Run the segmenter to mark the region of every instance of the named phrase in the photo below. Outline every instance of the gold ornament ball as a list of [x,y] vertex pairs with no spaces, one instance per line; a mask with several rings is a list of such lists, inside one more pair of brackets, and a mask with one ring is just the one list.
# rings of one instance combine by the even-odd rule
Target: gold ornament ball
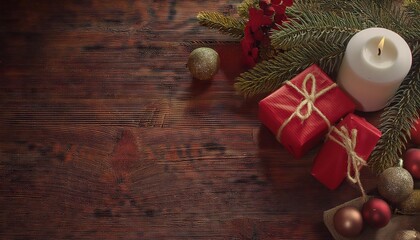
[[398,203],[397,207],[397,211],[400,213],[407,214],[420,214],[420,189],[415,189],[407,198],[399,203]]
[[420,233],[414,230],[401,230],[395,233],[393,240],[420,240]]
[[208,80],[212,79],[217,72],[219,67],[220,61],[218,54],[215,50],[205,47],[201,47],[192,51],[189,56],[187,66],[189,70],[193,77],[199,80]]
[[381,196],[394,203],[398,203],[404,200],[413,192],[414,186],[414,182],[412,177],[408,171],[401,167],[390,167],[383,172],[379,177],[378,184],[378,190]]

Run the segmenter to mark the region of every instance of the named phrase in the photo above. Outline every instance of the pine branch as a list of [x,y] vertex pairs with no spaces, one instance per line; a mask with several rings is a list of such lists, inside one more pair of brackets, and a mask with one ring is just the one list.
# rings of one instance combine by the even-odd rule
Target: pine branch
[[236,80],[235,87],[236,91],[247,97],[270,93],[280,87],[283,82],[290,79],[314,63],[317,63],[325,71],[329,74],[334,74],[337,70],[344,54],[345,48],[345,44],[320,44],[317,42],[311,42],[295,48],[283,53],[279,53],[275,58],[260,63],[250,70],[241,74]]
[[286,15],[291,19],[295,19],[299,17],[300,17],[303,12],[318,12],[322,10],[320,7],[320,5],[317,1],[309,0],[295,0],[292,6],[288,8],[286,8]]
[[236,38],[240,39],[243,37],[244,33],[245,22],[243,20],[237,19],[233,17],[228,16],[224,16],[223,14],[216,12],[210,12],[205,11],[198,13],[197,18],[200,24],[209,28],[219,30],[220,32],[228,34]]
[[[345,13],[353,15],[359,18],[359,21],[367,23],[368,21],[372,25],[389,29],[398,33],[407,41],[413,41],[419,39],[419,16],[418,12],[419,10],[417,0],[408,0],[406,7],[402,7],[393,0],[369,0],[371,1],[361,0],[344,1],[340,0],[318,0],[319,8],[326,12],[334,12],[340,15]],[[410,14],[411,10],[414,14]]]
[[254,0],[243,0],[237,7],[237,11],[240,17],[241,17],[247,20],[249,19],[249,8],[258,6],[257,5],[257,2]]
[[408,14],[412,17],[417,18],[420,16],[420,2],[417,0],[407,0],[404,5],[404,7],[407,13]]
[[408,16],[413,19],[408,27],[407,31],[411,33],[413,33],[411,37],[411,39],[406,39],[406,40],[409,44],[412,43],[417,43],[418,45],[420,38],[420,10],[420,2],[417,0],[407,0],[404,5],[403,8]]
[[383,134],[377,145],[372,153],[370,157],[369,164],[374,171],[379,174],[385,169],[396,165],[404,150],[409,137],[410,137],[410,130],[414,120],[419,117],[420,105],[420,46],[418,43],[413,49],[413,64],[409,73],[388,106],[384,111],[381,116],[379,128]]
[[389,29],[400,34],[406,41],[411,41],[420,39],[420,33],[418,27],[418,21],[407,14],[400,6],[396,5],[395,1],[389,0],[381,0],[371,1],[357,0],[355,1],[343,1],[342,5],[347,5],[347,8],[351,9],[352,13],[359,17],[361,21],[368,22],[377,26]]
[[[352,13],[353,8],[344,2],[346,1],[338,0],[302,0],[298,2],[304,2],[300,4],[304,5],[303,6],[302,11],[311,11],[315,9],[318,11],[334,13],[338,14],[338,15],[342,13]],[[307,9],[303,7],[308,3],[308,2],[311,4],[314,9]],[[362,1],[360,0],[353,0],[356,1]]]
[[279,30],[274,30],[271,38],[271,42],[274,48],[281,49],[289,49],[307,42],[314,41],[322,41],[327,43],[331,42],[338,43],[346,43],[354,34],[363,29],[366,28],[366,24],[360,21],[355,17],[349,14],[344,14],[343,16],[339,16],[333,13],[311,12],[303,12],[297,19],[283,25],[283,27]]
[[343,1],[341,0],[317,0],[318,6],[323,12],[333,12],[339,14],[343,13],[347,13],[359,15],[363,16],[365,14],[363,10],[365,9],[362,9],[354,7],[361,4],[371,8],[373,3],[374,6],[381,6],[384,8],[388,8],[393,4],[394,0],[368,0],[370,1],[362,0]]

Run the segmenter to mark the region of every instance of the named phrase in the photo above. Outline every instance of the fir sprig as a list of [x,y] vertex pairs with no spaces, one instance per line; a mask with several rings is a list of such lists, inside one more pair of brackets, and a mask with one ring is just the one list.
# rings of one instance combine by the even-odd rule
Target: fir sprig
[[244,0],[244,1],[240,3],[237,7],[237,11],[240,17],[241,17],[247,20],[249,17],[249,8],[254,7],[256,7],[257,3],[257,1],[255,0]]
[[406,12],[403,11],[401,7],[397,6],[394,1],[387,0],[383,1],[352,1],[352,5],[351,3],[347,2],[343,3],[346,4],[353,8],[353,13],[361,19],[361,20],[375,24],[378,27],[383,27],[398,33],[407,41],[415,40],[419,40],[419,30],[412,29],[412,24],[417,24],[415,20],[409,16]]
[[239,39],[243,37],[244,33],[245,21],[242,19],[238,19],[231,16],[226,16],[217,12],[213,12],[203,11],[198,13],[197,18],[200,24],[207,27],[218,30],[221,32],[228,34],[234,37]]
[[304,12],[312,12],[321,11],[320,5],[319,3],[312,0],[302,0],[300,1],[294,1],[292,6],[288,8],[286,8],[286,15],[291,19],[295,19],[299,17]]
[[418,17],[420,14],[420,1],[416,0],[406,0],[403,7],[404,7],[407,13],[408,14],[412,17]]
[[306,42],[315,41],[342,43],[348,42],[349,39],[356,33],[366,28],[367,24],[359,21],[357,17],[347,14],[343,16],[339,16],[333,13],[309,12],[304,12],[296,19],[292,20],[288,23],[285,23],[282,28],[278,30],[274,30],[271,36],[271,42],[274,48],[281,48],[285,50],[301,45]]
[[316,63],[325,71],[330,74],[335,74],[343,56],[344,52],[344,44],[340,44],[320,45],[316,42],[311,42],[291,49],[283,53],[279,53],[277,56],[270,60],[265,61],[258,64],[252,69],[243,73],[237,78],[237,82],[235,84],[235,89],[240,93],[246,97],[252,97],[257,95],[270,93],[280,87],[283,82],[290,79],[314,63]]
[[404,80],[402,84],[388,106],[381,115],[379,128],[383,134],[376,147],[370,157],[369,163],[374,171],[379,173],[388,168],[396,165],[404,150],[407,142],[410,137],[410,130],[414,120],[419,117],[420,105],[420,45],[418,44],[413,47],[413,64],[410,72]]

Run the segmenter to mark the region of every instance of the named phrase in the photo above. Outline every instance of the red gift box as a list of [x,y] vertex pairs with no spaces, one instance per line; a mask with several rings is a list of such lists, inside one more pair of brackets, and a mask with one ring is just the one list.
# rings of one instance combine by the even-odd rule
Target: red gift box
[[354,111],[355,105],[351,99],[316,65],[314,64],[289,81],[276,91],[259,102],[259,118],[262,123],[269,128],[271,132],[275,134],[278,141],[282,143],[296,158],[300,157],[311,148],[315,146],[325,135],[330,127],[342,117],[349,113]]
[[315,159],[311,172],[313,176],[331,190],[337,188],[348,174],[353,178],[355,167],[358,171],[367,162],[368,158],[376,145],[381,136],[381,132],[376,127],[372,125],[364,119],[353,114],[348,114],[330,133]]

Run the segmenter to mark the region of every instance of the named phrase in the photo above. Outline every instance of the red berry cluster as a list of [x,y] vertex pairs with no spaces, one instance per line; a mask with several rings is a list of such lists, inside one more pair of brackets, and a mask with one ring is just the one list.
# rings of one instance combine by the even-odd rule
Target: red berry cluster
[[245,27],[243,40],[241,42],[245,63],[250,67],[254,67],[258,59],[259,46],[263,42],[269,41],[268,37],[269,31],[273,28],[277,29],[277,25],[281,25],[287,18],[285,12],[286,8],[293,4],[293,0],[259,0],[259,8],[249,8],[249,20]]
[[[292,6],[293,2],[293,0],[260,0],[259,3],[260,8],[264,11],[264,14],[268,16],[273,17],[273,23],[275,23],[281,25],[283,21],[285,21],[287,18],[285,14],[285,12],[286,8]],[[273,24],[273,27],[276,28],[276,24]]]

